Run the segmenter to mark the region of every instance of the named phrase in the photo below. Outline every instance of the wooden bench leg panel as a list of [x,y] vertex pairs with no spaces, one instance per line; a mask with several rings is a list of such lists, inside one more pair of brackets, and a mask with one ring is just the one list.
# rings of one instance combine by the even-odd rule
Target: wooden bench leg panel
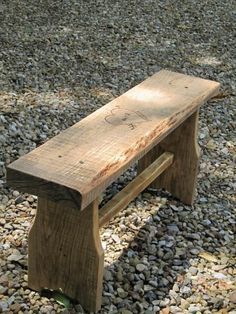
[[156,179],[150,186],[153,188],[163,188],[170,192],[174,196],[180,199],[184,203],[191,205],[193,204],[196,187],[196,180],[199,161],[199,148],[197,142],[198,120],[198,110],[186,120],[160,143],[144,156],[138,163],[138,174],[142,171],[159,156],[165,151],[168,151],[174,154],[174,161],[171,166]]
[[28,265],[29,269],[28,280],[29,287],[35,290],[40,291],[45,288],[60,291],[72,298],[78,300],[84,308],[90,311],[98,311],[101,305],[103,272],[104,262],[104,255],[100,240],[98,220],[98,204],[97,200],[95,201],[82,211],[70,208],[66,202],[61,201],[56,203],[39,197],[37,214],[29,235],[29,254]]

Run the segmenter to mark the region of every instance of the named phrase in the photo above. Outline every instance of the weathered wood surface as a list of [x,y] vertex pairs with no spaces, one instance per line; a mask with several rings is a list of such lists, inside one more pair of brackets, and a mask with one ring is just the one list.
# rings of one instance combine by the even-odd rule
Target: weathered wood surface
[[29,235],[28,281],[29,287],[35,290],[40,291],[45,288],[60,291],[74,299],[78,300],[83,307],[90,311],[96,312],[101,307],[103,271],[103,265],[104,257],[99,235],[98,212],[98,201],[96,200],[83,211],[76,210],[75,208],[70,208],[70,204],[64,201],[57,202],[49,201],[45,199],[39,198],[37,214]]
[[198,111],[196,111],[171,133],[143,157],[138,161],[138,173],[142,173],[143,170],[159,156],[168,149],[168,151],[174,154],[174,161],[171,166],[149,185],[154,188],[163,188],[168,191],[174,196],[180,199],[183,203],[191,205],[193,204],[194,198],[196,191],[196,183],[199,160],[199,149],[197,141],[198,129]]
[[66,200],[76,207],[83,209],[89,204],[112,182],[129,166],[152,148],[168,134],[177,127],[203,103],[216,94],[219,88],[219,83],[163,70],[146,80],[68,129],[28,154],[22,157],[8,166],[7,179],[9,185],[20,190],[54,200]]
[[141,192],[158,176],[163,172],[172,164],[174,155],[168,152],[165,152],[160,156],[150,165],[123,189],[117,194],[99,210],[99,226],[101,227],[107,223],[108,223],[111,218],[124,208]]

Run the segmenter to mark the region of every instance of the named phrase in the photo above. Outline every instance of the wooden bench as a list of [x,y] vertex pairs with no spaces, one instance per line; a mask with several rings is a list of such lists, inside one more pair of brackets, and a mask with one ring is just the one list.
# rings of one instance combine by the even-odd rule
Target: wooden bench
[[[104,255],[99,235],[99,228],[105,224],[143,190],[148,186],[166,189],[186,204],[193,204],[199,156],[197,141],[198,110],[201,105],[218,92],[219,83],[163,70],[154,75],[53,138],[41,146],[10,164],[7,170],[7,183],[15,188],[38,196],[38,206],[35,220],[29,234],[28,283],[29,287],[38,291],[46,288],[61,291],[72,298],[78,300],[83,307],[91,311],[97,311],[101,305]],[[98,210],[98,196],[135,161],[138,161],[138,176],[102,208]]]

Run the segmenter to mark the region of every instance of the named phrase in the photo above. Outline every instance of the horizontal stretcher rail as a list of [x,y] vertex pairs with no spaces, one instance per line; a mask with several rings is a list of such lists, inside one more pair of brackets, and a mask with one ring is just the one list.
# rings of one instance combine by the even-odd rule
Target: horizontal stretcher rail
[[110,219],[114,217],[118,212],[124,208],[148,186],[153,181],[173,163],[174,154],[166,152],[159,157],[149,166],[132,181],[123,189],[118,193],[99,210],[99,226],[101,227],[107,223],[108,223]]

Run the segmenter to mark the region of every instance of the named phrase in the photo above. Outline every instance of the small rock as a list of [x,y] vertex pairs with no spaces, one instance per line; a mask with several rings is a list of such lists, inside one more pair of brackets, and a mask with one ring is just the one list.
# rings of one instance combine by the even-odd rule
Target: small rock
[[188,312],[191,313],[195,314],[195,313],[199,311],[201,314],[201,307],[194,304],[190,304],[189,309],[188,307]]
[[177,225],[173,224],[169,225],[168,224],[167,228],[169,232],[169,233],[174,235],[178,233],[179,233],[180,230],[179,229]]
[[117,281],[122,282],[124,278],[123,279],[123,275],[122,271],[118,271],[116,274],[116,277]]
[[1,295],[5,294],[8,289],[8,288],[1,285],[0,286],[0,295]]
[[152,303],[154,306],[159,305],[160,304],[160,300],[153,300]]
[[138,257],[136,256],[130,259],[130,265],[136,267],[137,265],[138,263],[139,265],[140,261]]
[[170,302],[170,300],[168,299],[163,299],[165,300],[161,300],[159,304],[160,307],[166,307]]
[[170,205],[170,206],[173,210],[177,212],[178,210],[179,212],[179,208],[174,205]]
[[20,194],[15,200],[15,204],[19,204],[23,202],[24,200],[24,199]]
[[128,293],[129,292],[124,291],[122,288],[118,288],[117,291],[119,297],[123,299],[127,297]]
[[[105,305],[109,305],[110,303],[110,298],[106,296],[103,296],[102,299],[102,304]],[[80,311],[79,313],[81,313]]]
[[202,221],[202,225],[207,226],[211,225],[213,223],[208,219],[206,219]]
[[102,247],[105,251],[106,249],[107,244],[106,241],[101,241],[102,243]]
[[136,268],[139,272],[143,272],[146,268],[147,267],[143,264],[138,264],[137,263]]
[[169,281],[167,279],[163,277],[160,281],[160,285],[165,287],[169,285]]
[[183,263],[183,261],[178,259],[174,259],[173,261],[173,265],[177,266],[181,266]]
[[169,314],[170,312],[170,308],[168,307],[161,309],[160,314]]
[[169,250],[168,252],[164,254],[163,258],[165,261],[168,260],[172,259],[174,255],[174,253],[173,252]]
[[143,305],[141,303],[137,302],[136,301],[136,305],[138,312],[144,313],[143,312]]
[[[183,313],[182,309],[177,306],[170,306],[170,313],[173,314],[183,314]],[[198,314],[200,313],[196,313],[194,314]],[[187,313],[189,313],[188,311]]]
[[13,193],[13,197],[15,197],[15,198],[19,196],[21,194],[19,192],[15,190],[16,191],[13,191],[12,195]]
[[236,291],[234,291],[234,292],[230,294],[229,298],[230,302],[235,303],[236,303]]
[[17,314],[19,312],[21,308],[21,304],[17,303],[13,303],[15,304],[11,304],[10,309],[16,312]]
[[114,235],[111,236],[114,242],[119,244],[121,241],[119,237],[119,236],[114,234]]
[[150,285],[144,285],[144,291],[150,291],[154,289],[154,287]]
[[121,314],[133,314],[131,311],[124,309],[121,311]]
[[6,220],[4,218],[0,218],[0,225],[5,225],[6,224]]
[[8,310],[9,306],[7,302],[1,301],[0,302],[0,312],[1,310],[3,314],[4,313]]
[[191,275],[196,275],[198,273],[198,269],[195,267],[191,266],[188,271]]
[[222,280],[227,278],[227,276],[222,273],[213,273],[213,276],[214,278]]
[[187,233],[186,238],[196,240],[200,240],[201,237],[200,236],[198,233],[191,233],[193,234],[188,234]]
[[187,286],[185,286],[181,288],[181,293],[183,294],[187,294],[187,295],[191,292],[191,288]]
[[227,155],[229,152],[229,151],[227,147],[223,148],[221,151],[222,153]]
[[199,250],[197,249],[192,249],[191,248],[190,253],[194,255],[198,255],[199,254]]
[[151,199],[152,198],[152,194],[145,192],[144,194],[143,192],[143,197],[147,199]]
[[107,281],[112,281],[113,279],[112,273],[108,270],[105,269],[104,272],[104,279]]
[[143,286],[143,281],[139,281],[138,283],[134,285],[134,291],[137,292],[141,291],[144,285]]
[[206,145],[207,148],[211,150],[215,150],[216,146],[216,144],[214,140],[212,139],[210,139]]
[[19,251],[15,249],[13,253],[7,257],[7,260],[10,261],[18,261],[24,257]]
[[217,298],[215,298],[213,304],[213,308],[219,310],[223,307],[224,303],[225,302],[221,299]]
[[150,285],[156,288],[158,287],[158,284],[156,280],[150,280],[149,283]]
[[180,305],[182,309],[188,309],[188,308],[190,304],[187,300],[181,298],[181,302]]

